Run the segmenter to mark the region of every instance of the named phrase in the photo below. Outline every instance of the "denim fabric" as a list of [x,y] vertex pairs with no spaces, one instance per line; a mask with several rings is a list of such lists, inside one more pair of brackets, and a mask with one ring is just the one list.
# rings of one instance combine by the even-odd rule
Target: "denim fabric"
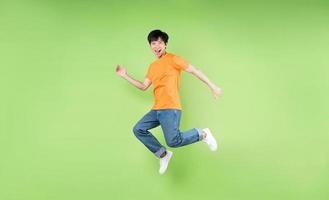
[[181,110],[173,109],[165,109],[161,110],[152,110],[149,112],[134,126],[133,131],[136,137],[153,153],[158,157],[167,150],[163,145],[162,146],[159,142],[152,134],[149,130],[156,127],[160,125],[162,129],[164,134],[165,140],[168,146],[174,148],[179,147],[190,144],[200,141],[201,135],[201,130],[194,128],[189,130],[185,132],[180,132],[179,128],[181,116]]

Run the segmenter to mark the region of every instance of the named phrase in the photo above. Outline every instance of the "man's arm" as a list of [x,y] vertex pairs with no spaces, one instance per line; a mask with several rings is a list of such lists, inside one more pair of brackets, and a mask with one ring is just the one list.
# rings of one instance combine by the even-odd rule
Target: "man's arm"
[[116,71],[117,75],[118,75],[126,80],[133,85],[139,89],[144,91],[147,90],[150,85],[151,85],[151,81],[150,80],[146,78],[144,81],[144,82],[139,81],[133,78],[127,74],[126,70],[123,66],[119,65],[118,65],[116,69]]
[[200,70],[196,68],[190,64],[189,65],[185,70],[185,71],[190,73],[197,77],[198,78],[202,81],[211,89],[214,96],[216,98],[222,94],[222,90],[208,79],[208,77]]

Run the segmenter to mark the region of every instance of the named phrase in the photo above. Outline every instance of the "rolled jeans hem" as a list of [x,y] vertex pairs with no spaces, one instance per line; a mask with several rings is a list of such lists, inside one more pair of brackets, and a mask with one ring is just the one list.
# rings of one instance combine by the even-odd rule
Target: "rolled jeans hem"
[[155,155],[159,158],[160,158],[160,156],[167,150],[163,147],[161,147],[156,153],[155,151]]
[[195,128],[197,131],[199,135],[199,140],[200,142],[203,138],[203,135],[202,132],[203,134],[202,129],[196,128]]

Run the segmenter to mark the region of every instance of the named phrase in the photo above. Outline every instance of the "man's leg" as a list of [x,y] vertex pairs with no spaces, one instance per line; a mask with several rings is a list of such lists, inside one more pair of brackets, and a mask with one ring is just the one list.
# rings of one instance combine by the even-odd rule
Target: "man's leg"
[[199,129],[194,128],[189,130],[185,132],[181,132],[179,129],[181,115],[181,111],[179,110],[172,109],[169,109],[165,110],[158,110],[158,119],[161,125],[165,138],[167,144],[171,147],[178,147],[194,143],[200,141],[202,138],[202,131]]
[[153,153],[159,158],[164,156],[166,152],[166,150],[152,134],[152,133],[147,130],[149,130],[156,127],[160,124],[157,118],[157,114],[156,111],[152,110],[149,112],[134,126],[133,131],[136,137]]

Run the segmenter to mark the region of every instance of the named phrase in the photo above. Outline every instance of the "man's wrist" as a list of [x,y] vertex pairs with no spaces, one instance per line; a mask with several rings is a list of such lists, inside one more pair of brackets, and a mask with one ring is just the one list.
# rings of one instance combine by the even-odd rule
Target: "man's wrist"
[[127,74],[123,74],[121,77],[125,79],[127,79]]
[[214,85],[214,84],[210,82],[209,85],[210,89],[212,90],[216,89],[216,85]]

